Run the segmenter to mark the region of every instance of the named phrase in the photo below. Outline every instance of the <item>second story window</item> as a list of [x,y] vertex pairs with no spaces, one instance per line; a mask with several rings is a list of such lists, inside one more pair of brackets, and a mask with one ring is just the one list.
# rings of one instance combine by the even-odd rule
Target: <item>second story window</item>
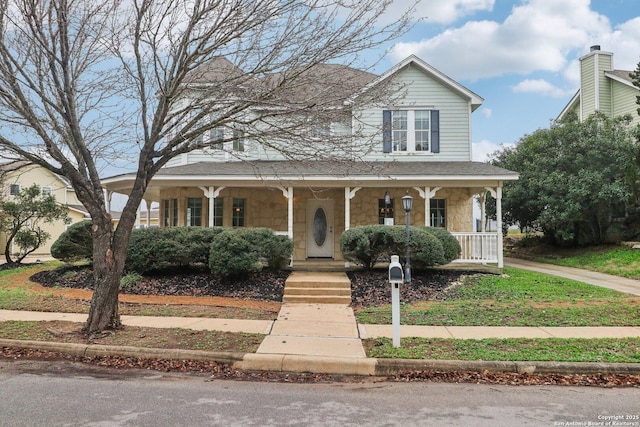
[[383,110],[383,152],[388,153],[438,153],[440,149],[439,114],[439,110]]
[[49,186],[44,186],[42,187],[41,188],[41,195],[43,196],[47,196],[51,194],[52,194],[52,188]]
[[21,188],[20,184],[11,184],[10,186],[9,193],[10,195],[15,196],[19,194],[21,190]]
[[233,151],[243,152],[245,151],[244,132],[242,129],[234,129],[233,132]]
[[224,131],[224,127],[217,127],[209,130],[209,140],[211,144],[211,148],[216,149],[223,150]]

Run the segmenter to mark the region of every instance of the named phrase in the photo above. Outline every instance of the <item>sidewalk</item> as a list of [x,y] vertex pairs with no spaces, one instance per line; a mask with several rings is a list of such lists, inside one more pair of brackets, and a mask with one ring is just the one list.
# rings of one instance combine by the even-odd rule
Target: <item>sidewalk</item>
[[[578,371],[640,373],[640,364],[566,364],[534,362],[519,362],[405,361],[367,358],[361,340],[367,338],[392,337],[392,325],[357,324],[352,307],[337,304],[284,303],[275,321],[258,320],[136,316],[120,316],[124,325],[163,328],[184,328],[200,330],[259,333],[267,335],[255,354],[244,354],[236,366],[242,369],[366,375],[387,374],[395,369],[451,369],[455,367],[462,369],[513,370],[517,372],[565,372]],[[502,327],[424,326],[402,325],[401,337],[472,339],[499,338],[640,338],[640,326],[626,327]],[[563,277],[640,296],[640,281],[633,280],[576,269],[537,263],[509,258],[505,262],[506,266],[531,270]],[[86,322],[87,314],[32,312],[26,311],[0,310],[0,321],[12,320],[31,321],[60,320],[76,322]],[[105,346],[81,346],[85,355],[91,348],[100,353],[106,353]],[[218,353],[210,352],[202,356],[228,361]],[[114,354],[124,351],[130,355],[137,350],[130,348],[113,349]],[[173,358],[182,353],[193,358],[193,352],[170,351]],[[29,343],[35,347],[46,344],[59,347],[64,344],[52,343]],[[140,354],[150,357],[151,349],[139,349]],[[5,340],[0,340],[0,345],[7,345]],[[162,349],[153,354],[163,355]]]

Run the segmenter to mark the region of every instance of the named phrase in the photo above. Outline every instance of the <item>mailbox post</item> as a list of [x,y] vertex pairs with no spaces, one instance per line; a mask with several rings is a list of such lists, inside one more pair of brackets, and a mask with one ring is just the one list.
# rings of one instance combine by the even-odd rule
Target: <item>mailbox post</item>
[[399,262],[399,256],[393,255],[391,257],[391,261],[389,265],[389,281],[391,286],[392,300],[392,323],[393,347],[400,348],[400,286],[404,280],[404,275],[402,266]]

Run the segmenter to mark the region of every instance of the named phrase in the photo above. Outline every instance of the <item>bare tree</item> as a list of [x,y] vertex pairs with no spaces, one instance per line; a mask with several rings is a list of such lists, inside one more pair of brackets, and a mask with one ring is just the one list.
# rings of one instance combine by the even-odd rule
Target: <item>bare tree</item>
[[[9,154],[39,165],[68,179],[93,220],[95,290],[84,331],[89,334],[120,326],[117,304],[120,279],[136,211],[153,176],[171,159],[181,154],[223,142],[209,135],[219,128],[241,131],[245,137],[293,157],[297,154],[319,156],[317,141],[305,134],[309,129],[306,119],[325,124],[345,119],[344,102],[372,79],[370,74],[353,72],[344,65],[361,65],[361,51],[382,46],[405,30],[411,9],[392,24],[378,25],[378,19],[393,3],[388,0],[0,0],[0,145]],[[128,160],[135,165],[136,179],[115,231],[104,197],[100,174],[104,167]],[[375,100],[370,91],[357,98],[362,102]],[[226,133],[228,141],[239,136],[239,132]],[[325,146],[324,154],[334,153],[336,147]],[[331,84],[316,85],[320,77]]]

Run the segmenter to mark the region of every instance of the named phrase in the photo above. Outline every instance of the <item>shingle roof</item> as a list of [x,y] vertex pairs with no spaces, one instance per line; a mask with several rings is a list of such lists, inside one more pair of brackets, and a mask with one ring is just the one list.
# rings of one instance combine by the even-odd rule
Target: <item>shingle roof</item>
[[611,71],[607,72],[627,81],[632,82],[632,78],[628,75],[633,72],[632,71],[624,70],[613,70]]
[[156,176],[172,176],[179,177],[202,176],[252,176],[264,178],[277,178],[281,179],[305,177],[396,177],[401,176],[410,177],[435,176],[444,178],[454,176],[475,177],[498,176],[517,178],[518,173],[480,162],[408,162],[404,161],[380,162],[366,162],[346,161],[342,162],[316,161],[245,161],[241,162],[203,162],[166,168],[162,168]]

